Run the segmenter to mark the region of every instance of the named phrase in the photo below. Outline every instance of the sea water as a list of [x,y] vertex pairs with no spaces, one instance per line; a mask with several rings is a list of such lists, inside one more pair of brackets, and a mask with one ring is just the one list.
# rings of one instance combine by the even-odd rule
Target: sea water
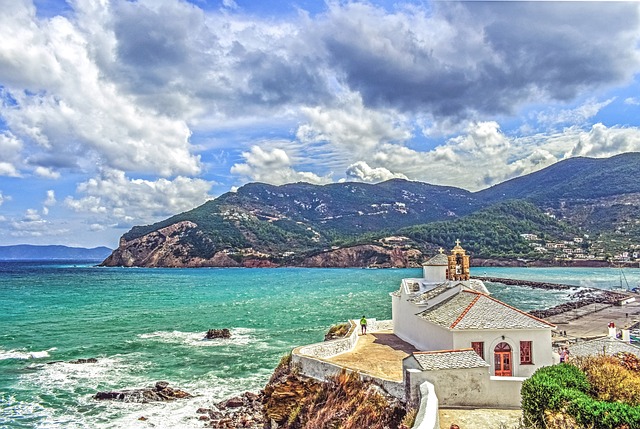
[[[263,387],[280,359],[296,346],[321,341],[329,325],[363,316],[390,319],[391,310],[389,293],[397,289],[402,278],[421,276],[421,269],[364,270],[360,269],[182,269],[100,268],[82,262],[0,262],[0,428],[94,428],[203,427],[195,411],[247,390],[256,391]],[[471,274],[565,283],[581,287],[611,288],[620,284],[620,271],[612,269],[519,268],[473,268]],[[92,397],[97,391],[147,387],[160,380],[196,395],[193,399],[164,403],[143,404],[94,401]],[[547,291],[496,284],[487,284],[494,297],[525,310],[549,307],[567,301],[572,291]],[[210,328],[230,328],[233,337],[227,340],[203,340],[204,333]],[[640,279],[640,270],[627,269],[625,280],[635,287]],[[72,364],[69,360],[97,357],[98,363]]]

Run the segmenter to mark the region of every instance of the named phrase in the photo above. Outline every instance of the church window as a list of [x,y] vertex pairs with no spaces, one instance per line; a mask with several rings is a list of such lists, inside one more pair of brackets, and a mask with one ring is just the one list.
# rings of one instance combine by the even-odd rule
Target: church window
[[484,342],[473,342],[472,341],[471,346],[476,353],[483,359],[484,359]]
[[523,364],[532,364],[532,342],[530,341],[520,341],[520,363]]

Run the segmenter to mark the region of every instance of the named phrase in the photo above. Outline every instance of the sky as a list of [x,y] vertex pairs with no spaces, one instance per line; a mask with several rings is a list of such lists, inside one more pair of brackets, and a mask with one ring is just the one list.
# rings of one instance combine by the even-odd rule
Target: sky
[[55,244],[117,247],[119,237],[133,226],[149,224],[190,209],[252,181],[280,184],[303,181],[318,184],[352,181],[375,183],[397,177],[476,191],[574,156],[604,157],[640,150],[640,2],[379,1],[261,0],[0,0],[0,244]]

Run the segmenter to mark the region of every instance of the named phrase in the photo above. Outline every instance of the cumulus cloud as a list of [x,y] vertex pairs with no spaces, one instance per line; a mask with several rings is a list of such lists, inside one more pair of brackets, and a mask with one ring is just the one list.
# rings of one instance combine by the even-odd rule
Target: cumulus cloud
[[14,237],[32,237],[55,236],[61,236],[66,234],[70,231],[65,228],[61,228],[54,226],[48,221],[42,218],[41,214],[35,209],[28,209],[21,218],[12,220],[10,223],[12,229],[10,235]]
[[76,192],[85,196],[80,198],[66,197],[65,204],[75,211],[98,216],[106,222],[121,222],[127,224],[152,222],[164,217],[188,210],[200,205],[210,198],[208,193],[213,183],[204,180],[178,177],[171,181],[166,179],[159,179],[155,181],[127,178],[124,172],[110,169],[105,169],[99,177],[93,178],[80,184]]
[[417,6],[407,6],[390,13],[367,3],[331,4],[329,13],[320,22],[316,31],[329,54],[331,63],[352,90],[360,92],[367,106],[393,106],[409,111],[425,110],[437,118],[477,116],[481,114],[512,113],[523,103],[547,100],[569,100],[586,89],[605,83],[618,83],[632,77],[640,59],[636,48],[639,35],[638,3],[607,4],[604,8],[600,3],[548,2],[436,2],[433,11]]
[[609,128],[602,124],[598,123],[593,125],[590,131],[579,132],[577,144],[568,152],[567,157],[579,156],[600,157],[609,157],[624,152],[636,151],[640,150],[640,129],[633,127],[615,127]]
[[230,173],[240,176],[245,179],[252,181],[264,182],[277,185],[300,181],[317,184],[329,183],[332,180],[327,176],[323,177],[311,172],[302,172],[294,170],[292,166],[292,162],[288,155],[283,149],[277,148],[270,150],[264,150],[258,145],[251,147],[250,151],[241,153],[246,162],[234,164]]
[[372,168],[365,161],[358,161],[348,167],[346,174],[348,178],[360,181],[376,183],[396,178],[408,179],[405,175],[400,173],[394,173],[383,167]]
[[2,192],[0,190],[0,206],[2,206],[3,202],[4,204],[5,198]]
[[58,179],[61,175],[59,171],[56,171],[50,168],[45,167],[41,166],[39,166],[35,168],[34,173],[39,176],[45,178],[54,179]]
[[[116,81],[105,79],[106,73],[101,69],[91,34],[78,23],[60,16],[42,21],[35,16],[35,8],[25,2],[10,2],[11,6],[0,16],[0,37],[3,41],[0,51],[0,77],[3,81],[5,98],[10,97],[10,103],[5,103],[0,111],[10,129],[24,140],[33,144],[32,151],[49,154],[49,159],[66,158],[68,163],[88,166],[97,163],[110,167],[129,171],[150,172],[165,176],[177,174],[197,174],[200,170],[199,158],[190,153],[189,141],[190,131],[184,120],[173,118],[139,105],[133,95],[122,90]],[[105,32],[113,37],[107,25]]]
[[307,119],[306,123],[299,126],[296,133],[297,140],[306,145],[314,145],[321,144],[325,145],[324,150],[334,152],[334,158],[348,164],[367,156],[379,146],[386,143],[403,143],[409,140],[412,136],[407,120],[403,115],[391,110],[368,109],[364,106],[361,97],[357,94],[349,94],[344,96],[338,105],[333,107],[315,107],[301,109]]
[[20,175],[18,167],[21,163],[21,153],[23,146],[22,142],[14,135],[8,131],[0,133],[0,176],[18,177]]

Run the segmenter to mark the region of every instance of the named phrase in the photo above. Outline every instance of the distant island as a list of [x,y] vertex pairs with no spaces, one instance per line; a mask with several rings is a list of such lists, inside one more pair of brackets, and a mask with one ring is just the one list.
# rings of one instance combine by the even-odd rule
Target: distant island
[[62,245],[29,245],[24,244],[20,245],[0,246],[0,261],[21,260],[77,260],[102,261],[111,254],[112,250],[106,247],[87,248],[75,247],[70,247]]

